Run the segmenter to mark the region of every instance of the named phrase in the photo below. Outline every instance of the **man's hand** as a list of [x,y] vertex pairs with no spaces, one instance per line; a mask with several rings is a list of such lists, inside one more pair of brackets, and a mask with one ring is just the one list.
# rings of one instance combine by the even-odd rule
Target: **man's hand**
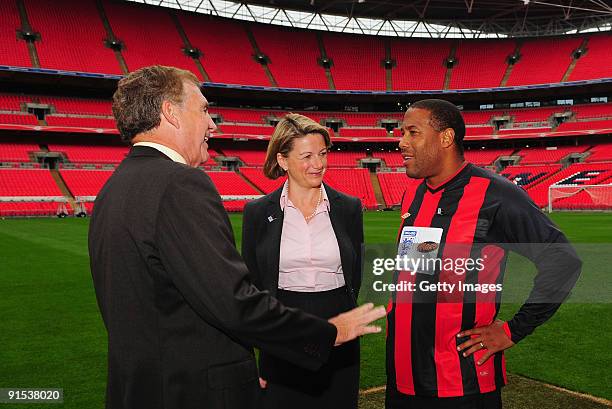
[[335,343],[335,347],[352,340],[362,335],[381,332],[381,327],[369,325],[374,321],[385,316],[386,312],[385,308],[381,306],[374,308],[373,303],[368,303],[349,311],[348,311],[328,320],[337,328],[337,335]]
[[259,384],[261,389],[266,389],[267,387],[267,380],[263,379],[264,378],[259,377]]
[[486,351],[476,364],[481,365],[489,359],[495,353],[509,348],[515,345],[512,341],[506,334],[503,328],[504,322],[500,320],[495,320],[492,324],[483,327],[479,327],[464,331],[457,334],[458,338],[475,335],[476,336],[461,344],[456,348],[460,351],[464,351],[462,356],[466,357],[479,350],[485,349]]

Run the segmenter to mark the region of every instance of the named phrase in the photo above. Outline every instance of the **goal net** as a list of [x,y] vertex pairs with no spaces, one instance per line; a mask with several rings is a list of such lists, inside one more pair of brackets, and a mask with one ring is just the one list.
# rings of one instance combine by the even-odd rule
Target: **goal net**
[[560,210],[612,210],[612,184],[598,185],[553,185],[549,186],[548,197],[548,208],[549,212]]

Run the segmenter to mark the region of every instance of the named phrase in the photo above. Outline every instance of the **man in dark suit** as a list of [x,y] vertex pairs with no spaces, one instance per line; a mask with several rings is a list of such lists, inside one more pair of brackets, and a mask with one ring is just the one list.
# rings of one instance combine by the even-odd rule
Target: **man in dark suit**
[[113,103],[113,110],[121,136],[135,146],[98,194],[89,232],[89,249],[96,296],[108,334],[108,361],[107,408],[172,408],[249,408],[255,405],[258,391],[257,372],[251,345],[308,368],[317,368],[324,362],[333,346],[381,329],[368,324],[384,315],[384,309],[367,305],[325,321],[284,306],[266,292],[260,292],[250,283],[247,270],[236,250],[229,220],[214,185],[205,173],[195,167],[208,158],[206,141],[215,127],[208,113],[208,103],[199,90],[199,82],[193,74],[170,67],[152,66],[135,71],[120,81]]

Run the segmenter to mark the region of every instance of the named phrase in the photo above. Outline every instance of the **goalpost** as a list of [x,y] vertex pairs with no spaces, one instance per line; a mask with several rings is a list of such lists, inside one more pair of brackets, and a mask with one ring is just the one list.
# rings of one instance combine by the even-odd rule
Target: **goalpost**
[[595,210],[612,211],[612,184],[588,185],[556,185],[554,184],[549,186],[548,193],[548,212],[550,213],[554,210]]

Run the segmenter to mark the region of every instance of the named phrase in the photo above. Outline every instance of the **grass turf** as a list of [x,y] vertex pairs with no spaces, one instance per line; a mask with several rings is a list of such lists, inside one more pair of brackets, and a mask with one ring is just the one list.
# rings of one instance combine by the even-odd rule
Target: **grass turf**
[[[64,389],[64,408],[103,408],[106,368],[106,341],[104,328],[97,308],[90,275],[86,240],[88,223],[87,219],[0,219],[0,312],[0,387],[60,387]],[[612,340],[611,307],[609,303],[581,304],[565,304],[548,323],[507,353],[509,371],[585,393],[612,399],[612,386],[607,382],[612,354],[609,350]],[[583,214],[555,213],[552,217],[572,241],[579,243],[605,243],[610,241],[612,214],[600,213]],[[385,384],[384,361],[384,334],[366,337],[362,342],[362,388]],[[393,243],[399,219],[398,212],[371,212],[365,214],[364,221],[367,243]],[[240,241],[241,216],[234,213],[231,217],[238,245]],[[516,305],[503,305],[501,318],[510,318]],[[35,407],[21,404],[20,408]]]

